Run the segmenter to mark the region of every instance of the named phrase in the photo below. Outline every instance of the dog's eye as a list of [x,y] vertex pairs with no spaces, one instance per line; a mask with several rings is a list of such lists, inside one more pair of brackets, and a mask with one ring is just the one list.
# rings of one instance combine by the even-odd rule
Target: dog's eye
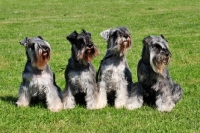
[[42,46],[43,51],[44,50],[47,50],[49,48],[46,46]]
[[35,50],[34,43],[32,43],[31,45],[30,43],[30,48],[33,50]]
[[130,35],[125,34],[123,37],[127,39],[129,36]]
[[158,44],[154,44],[156,45],[152,46],[158,49],[162,49],[162,47]]
[[82,38],[78,40],[78,42],[79,44],[83,44],[84,42],[84,40]]
[[79,48],[83,47],[85,42],[84,41],[81,37],[79,40],[78,38],[78,43],[77,47],[79,47]]
[[116,38],[117,38],[118,34],[118,32],[116,30],[113,34],[113,37]]

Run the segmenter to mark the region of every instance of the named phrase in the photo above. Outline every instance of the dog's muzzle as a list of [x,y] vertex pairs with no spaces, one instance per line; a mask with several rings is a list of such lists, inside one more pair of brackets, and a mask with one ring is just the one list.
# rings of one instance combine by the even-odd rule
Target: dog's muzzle
[[88,43],[87,48],[91,49],[95,46],[93,44],[89,44]]
[[43,46],[39,45],[38,47],[40,47],[38,48],[42,50],[42,54],[43,56],[47,56],[49,54],[50,50],[51,49],[47,46]]
[[94,45],[93,44],[89,44],[86,46],[85,53],[86,54],[94,54]]
[[168,65],[171,57],[171,55],[170,51],[166,51],[165,54],[165,56],[163,60],[164,65]]

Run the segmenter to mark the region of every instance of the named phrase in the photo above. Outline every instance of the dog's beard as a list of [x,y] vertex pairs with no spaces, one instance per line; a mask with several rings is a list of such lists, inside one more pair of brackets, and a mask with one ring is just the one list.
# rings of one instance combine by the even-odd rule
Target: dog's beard
[[99,51],[98,50],[94,45],[93,48],[83,48],[83,49],[78,51],[77,54],[77,60],[81,63],[85,64],[86,66],[87,63],[92,61],[94,57],[97,57],[95,56],[99,55]]
[[125,55],[129,47],[130,49],[131,45],[131,38],[129,37],[126,39],[122,37],[123,38],[119,37],[121,38],[118,38],[117,44],[119,44],[112,49],[115,50],[117,53],[118,51],[120,56],[121,56]]
[[152,52],[150,54],[150,64],[153,70],[157,73],[162,75],[162,74],[164,71],[165,67],[169,64],[170,58],[172,56],[157,55],[156,53]]
[[32,62],[33,66],[34,66],[38,69],[41,70],[45,69],[45,68],[47,64],[50,59],[50,48],[42,49],[44,48],[39,48],[34,57]]

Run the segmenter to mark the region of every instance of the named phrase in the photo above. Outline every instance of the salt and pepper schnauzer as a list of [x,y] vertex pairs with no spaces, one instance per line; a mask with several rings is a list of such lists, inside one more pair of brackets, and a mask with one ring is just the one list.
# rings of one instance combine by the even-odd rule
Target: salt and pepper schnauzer
[[71,34],[67,36],[67,40],[71,43],[72,47],[71,48],[72,53],[71,57],[68,61],[68,64],[65,71],[66,86],[64,91],[63,94],[63,101],[64,109],[73,108],[74,108],[77,100],[75,96],[82,96],[78,94],[83,94],[85,95],[85,99],[87,109],[96,109],[98,108],[97,104],[98,100],[98,89],[96,81],[96,72],[92,64],[91,63],[92,59],[99,54],[99,52],[97,48],[92,41],[90,33],[85,31],[86,30],[81,30],[83,31],[79,34],[75,31],[71,33]]
[[128,49],[131,47],[132,43],[130,33],[128,29],[124,27],[119,27],[117,28],[109,29],[102,32],[100,34],[107,42],[107,52],[105,56],[101,62],[98,72],[100,79],[99,84],[98,82],[100,94],[99,99],[100,97],[99,103],[99,107],[102,108],[106,106],[108,101],[110,101],[106,99],[110,99],[114,101],[114,105],[116,108],[120,108],[125,107],[128,96],[128,91],[130,90],[132,82],[132,75],[129,69],[128,63],[127,63],[125,55]]
[[30,38],[27,37],[22,41],[19,43],[24,46],[26,50],[27,60],[22,76],[23,80],[20,86],[19,91],[19,95],[17,103],[16,101],[17,106],[27,106],[30,104],[31,100],[36,98],[40,100],[46,100],[48,109],[49,109],[54,112],[60,111],[63,107],[63,105],[61,99],[61,92],[60,88],[56,85],[55,81],[55,77],[48,64],[47,64],[50,59],[51,48],[50,47],[49,43],[44,40],[41,36],[36,36],[38,37]]
[[144,37],[143,44],[144,44],[142,53],[142,57],[138,64],[138,83],[135,84],[132,89],[131,95],[128,101],[128,105],[127,108],[129,109],[133,109],[141,107],[144,101],[145,102],[154,103],[159,111],[164,112],[169,112],[173,109],[175,105],[180,99],[182,95],[182,91],[183,91],[180,85],[175,83],[171,78],[167,68],[167,66],[169,62],[171,57],[171,53],[170,53],[167,40],[165,39],[163,35],[159,36],[149,36],[145,38]]

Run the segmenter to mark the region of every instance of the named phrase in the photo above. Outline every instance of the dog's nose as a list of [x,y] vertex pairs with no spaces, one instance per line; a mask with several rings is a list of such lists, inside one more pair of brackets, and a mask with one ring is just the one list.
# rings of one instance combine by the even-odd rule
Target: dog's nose
[[50,48],[46,46],[42,46],[43,51],[46,51]]
[[86,45],[90,48],[92,48],[93,44],[88,43],[90,44]]
[[166,51],[165,55],[168,56],[170,55],[170,52],[168,51]]
[[163,51],[163,55],[164,53],[166,57],[167,55],[168,57],[169,53],[168,51]]

